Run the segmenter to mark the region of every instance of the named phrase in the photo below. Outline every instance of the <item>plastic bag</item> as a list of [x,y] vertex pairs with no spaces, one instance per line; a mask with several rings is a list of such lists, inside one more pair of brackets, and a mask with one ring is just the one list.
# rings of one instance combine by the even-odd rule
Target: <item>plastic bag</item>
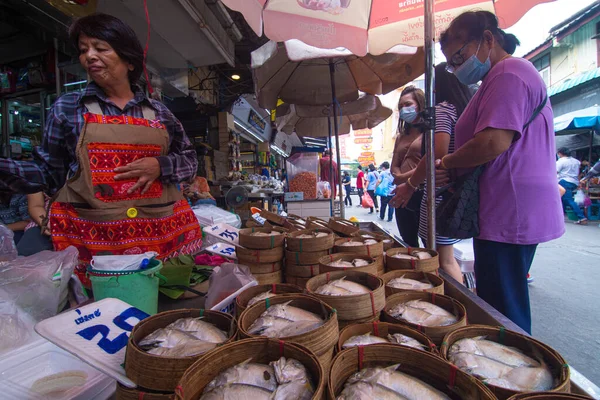
[[374,206],[373,200],[369,194],[367,193],[365,193],[362,197],[362,207],[365,208],[373,208]]
[[137,270],[141,268],[141,265],[144,260],[150,260],[159,254],[151,251],[142,254],[126,255],[108,255],[100,256],[96,255],[92,257],[91,264],[92,268],[97,271],[126,271]]
[[30,341],[34,335],[33,332],[35,321],[16,306],[12,301],[0,301],[0,354],[4,353],[24,345]]
[[241,228],[242,225],[240,217],[236,214],[224,210],[216,206],[212,205],[200,204],[202,205],[195,205],[192,209],[202,227],[214,225],[220,223],[226,223],[236,228]]
[[78,262],[78,252],[75,247],[71,246],[61,252],[44,251],[28,257],[20,257],[12,261],[0,262],[0,301],[12,302],[37,321],[45,319],[55,315],[63,308],[67,301],[69,280]]
[[209,281],[209,289],[205,303],[205,308],[209,309],[216,305],[226,298],[231,295],[244,286],[254,280],[254,278],[247,266],[230,263],[225,263],[217,267],[215,267]]
[[14,233],[8,228],[4,225],[0,223],[0,261],[8,261],[13,260],[17,258],[17,250],[14,241]]
[[574,197],[574,200],[576,204],[582,207],[585,201],[585,195],[581,189],[578,189]]

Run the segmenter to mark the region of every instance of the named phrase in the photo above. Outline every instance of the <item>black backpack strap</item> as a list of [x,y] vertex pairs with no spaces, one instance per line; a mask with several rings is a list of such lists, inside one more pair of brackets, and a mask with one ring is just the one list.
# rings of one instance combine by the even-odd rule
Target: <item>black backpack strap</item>
[[547,94],[544,98],[543,102],[535,109],[531,117],[528,121],[523,127],[523,132],[533,121],[541,112],[547,103],[548,98]]

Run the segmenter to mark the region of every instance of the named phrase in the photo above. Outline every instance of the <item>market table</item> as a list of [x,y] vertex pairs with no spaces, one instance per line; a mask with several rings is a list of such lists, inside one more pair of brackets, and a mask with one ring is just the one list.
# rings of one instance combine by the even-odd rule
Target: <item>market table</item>
[[[467,288],[464,285],[460,284],[440,269],[439,274],[445,281],[445,294],[456,299],[466,307],[469,322],[494,326],[502,326],[509,330],[528,335],[526,332],[473,293]],[[571,384],[571,393],[586,395],[596,399],[600,399],[600,388],[580,373],[570,366]],[[204,298],[199,297],[185,300],[173,300],[167,299],[161,296],[159,307],[159,312],[164,311],[183,308],[203,308],[204,304]],[[360,222],[360,228],[367,231],[379,232],[384,233],[391,237],[401,246],[408,247],[401,239],[384,228],[376,222],[363,222]]]

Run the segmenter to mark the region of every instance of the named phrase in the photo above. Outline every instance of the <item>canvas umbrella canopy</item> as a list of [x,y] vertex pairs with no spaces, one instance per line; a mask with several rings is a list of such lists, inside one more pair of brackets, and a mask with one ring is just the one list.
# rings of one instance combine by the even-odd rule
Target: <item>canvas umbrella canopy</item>
[[[222,0],[225,5],[234,10],[241,12],[252,29],[260,36],[264,33],[269,39],[279,42],[296,39],[313,46],[326,49],[342,47],[359,56],[383,54],[396,45],[424,46],[426,39],[424,28],[428,0],[262,0]],[[436,35],[447,27],[454,17],[465,11],[474,9],[492,11],[498,16],[501,28],[512,26],[532,7],[549,0],[444,0],[435,2],[435,13],[430,15],[435,18]]]
[[333,103],[331,68],[333,64],[335,76],[335,89],[337,101],[341,103],[357,100],[359,96],[359,91],[374,95],[387,93],[419,77],[424,71],[424,57],[422,48],[396,48],[399,53],[393,53],[376,56],[357,57],[346,51],[338,50],[326,51],[305,45],[298,41],[290,41],[282,44],[270,41],[252,53],[252,64],[255,92],[259,106],[274,110],[279,99],[289,104],[316,105],[329,105]]
[[[277,130],[290,134],[295,131],[299,137],[327,137],[330,133],[331,119],[334,115],[333,106],[313,106],[289,104],[285,103],[276,108],[276,124]],[[351,128],[355,130],[373,128],[391,116],[393,111],[382,105],[378,97],[370,95],[361,94],[358,100],[340,104],[338,115],[338,134],[342,135],[350,133]]]

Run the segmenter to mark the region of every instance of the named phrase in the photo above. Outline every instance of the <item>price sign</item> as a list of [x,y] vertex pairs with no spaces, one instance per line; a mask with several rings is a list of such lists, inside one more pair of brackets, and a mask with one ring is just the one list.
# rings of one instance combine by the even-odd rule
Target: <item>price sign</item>
[[38,334],[92,366],[117,380],[127,387],[136,387],[133,382],[125,376],[124,365],[126,346],[131,332],[134,326],[149,315],[142,311],[118,299],[108,298],[60,314],[40,322],[34,326]]
[[235,246],[229,245],[225,243],[218,243],[213,245],[206,248],[205,250],[214,254],[229,258],[236,259],[237,259]]
[[254,213],[253,215],[252,213],[252,218],[258,223],[261,225],[264,225],[266,221],[266,219],[261,216],[260,213]]
[[205,233],[215,237],[221,241],[230,243],[235,246],[239,246],[239,229],[227,224],[223,223],[219,223],[205,228],[203,230]]

